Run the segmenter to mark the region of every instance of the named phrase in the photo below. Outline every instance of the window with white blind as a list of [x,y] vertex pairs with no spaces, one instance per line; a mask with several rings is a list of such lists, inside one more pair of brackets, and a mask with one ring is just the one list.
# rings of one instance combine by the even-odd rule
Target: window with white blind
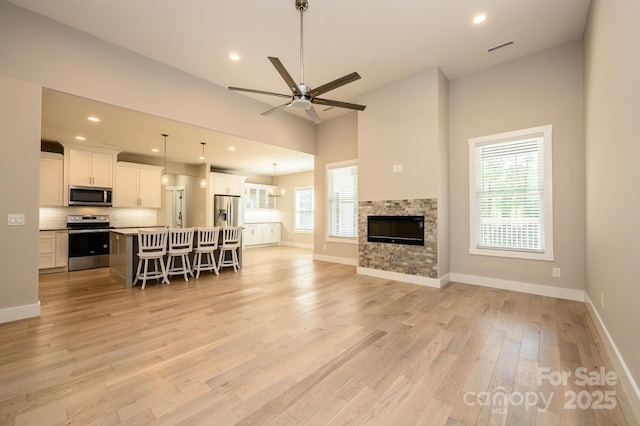
[[295,221],[294,232],[305,233],[312,233],[314,229],[314,191],[313,187],[294,187],[295,205]]
[[358,201],[357,161],[340,162],[326,165],[327,185],[327,240],[335,240],[343,242],[357,242],[358,208],[357,209]]
[[548,125],[511,132],[469,139],[470,190],[470,254],[476,254],[553,261],[552,150],[552,126]]

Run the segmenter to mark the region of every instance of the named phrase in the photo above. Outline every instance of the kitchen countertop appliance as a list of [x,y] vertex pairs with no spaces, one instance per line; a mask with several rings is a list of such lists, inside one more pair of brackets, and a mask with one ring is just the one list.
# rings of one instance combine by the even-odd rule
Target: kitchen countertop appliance
[[69,215],[67,218],[67,226],[69,234],[68,270],[71,271],[96,268],[109,266],[109,255],[110,251],[109,242],[110,223],[108,215]]

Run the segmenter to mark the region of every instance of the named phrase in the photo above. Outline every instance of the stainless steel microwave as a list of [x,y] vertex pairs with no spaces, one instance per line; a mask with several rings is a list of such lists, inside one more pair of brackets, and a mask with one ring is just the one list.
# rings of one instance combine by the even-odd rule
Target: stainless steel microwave
[[73,186],[69,186],[69,206],[101,206],[112,207],[112,189],[110,188],[87,187]]

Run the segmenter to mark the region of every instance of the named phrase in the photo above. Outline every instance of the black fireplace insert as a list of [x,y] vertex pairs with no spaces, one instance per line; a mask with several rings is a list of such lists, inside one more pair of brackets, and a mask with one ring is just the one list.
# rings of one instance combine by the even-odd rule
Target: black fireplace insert
[[367,240],[370,242],[376,242],[402,244],[409,245],[419,245],[424,246],[424,216],[367,216]]

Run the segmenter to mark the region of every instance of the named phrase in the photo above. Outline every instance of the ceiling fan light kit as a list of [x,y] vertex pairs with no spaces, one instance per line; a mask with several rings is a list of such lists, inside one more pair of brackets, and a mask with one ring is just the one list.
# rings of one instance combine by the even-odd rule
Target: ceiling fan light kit
[[260,115],[268,115],[283,108],[291,106],[298,109],[306,110],[310,118],[317,124],[321,122],[320,117],[312,106],[315,104],[331,107],[336,107],[350,109],[358,111],[363,111],[366,107],[362,105],[326,99],[316,98],[320,95],[357,80],[361,78],[357,71],[310,90],[304,83],[304,60],[303,37],[303,14],[308,8],[308,0],[295,0],[295,8],[300,11],[300,82],[298,85],[293,79],[280,60],[276,57],[267,57],[293,93],[289,95],[259,90],[236,87],[229,87],[229,90],[275,96],[289,98],[288,102],[265,111]]

